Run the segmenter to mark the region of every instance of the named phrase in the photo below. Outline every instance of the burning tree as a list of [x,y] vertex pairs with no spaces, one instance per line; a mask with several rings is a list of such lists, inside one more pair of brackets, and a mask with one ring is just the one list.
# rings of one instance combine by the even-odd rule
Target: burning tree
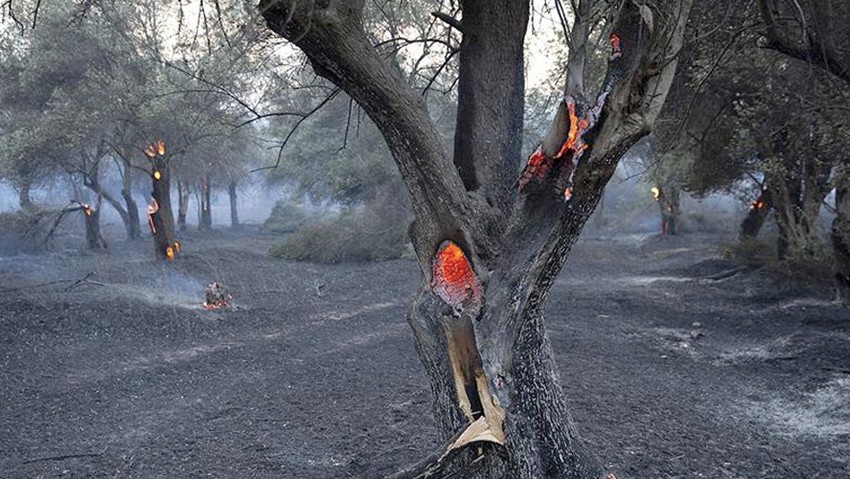
[[164,141],[158,140],[151,143],[143,150],[145,155],[149,160],[151,167],[152,190],[151,201],[147,209],[148,221],[153,238],[157,257],[163,259],[174,260],[180,249],[180,244],[176,237],[170,198],[170,166],[168,161],[166,145]]
[[585,61],[591,32],[608,2],[579,1],[570,30],[566,87],[551,127],[519,175],[524,90],[523,45],[529,13],[528,0],[464,0],[462,21],[435,13],[463,33],[459,56],[458,109],[453,159],[446,153],[423,100],[373,48],[362,22],[363,2],[299,2],[295,0],[261,0],[258,5],[270,28],[291,41],[307,55],[315,71],[337,85],[358,102],[382,132],[407,186],[415,218],[409,231],[424,278],[408,317],[432,388],[436,418],[445,444],[438,452],[393,477],[555,478],[597,478],[596,468],[581,454],[557,376],[542,314],[549,290],[623,154],[638,140],[648,134],[662,106],[676,70],[676,59],[691,6],[691,0],[622,1],[609,13],[610,55],[606,77],[595,95],[586,86]]

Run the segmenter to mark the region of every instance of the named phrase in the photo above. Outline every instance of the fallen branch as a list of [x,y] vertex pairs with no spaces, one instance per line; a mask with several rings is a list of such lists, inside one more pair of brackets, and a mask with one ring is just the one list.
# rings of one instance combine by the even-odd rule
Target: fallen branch
[[23,464],[28,464],[40,462],[51,461],[58,461],[75,458],[97,457],[101,455],[107,451],[108,447],[105,447],[102,451],[95,453],[90,453],[68,454],[63,455],[51,456],[40,458],[26,460],[21,463]]

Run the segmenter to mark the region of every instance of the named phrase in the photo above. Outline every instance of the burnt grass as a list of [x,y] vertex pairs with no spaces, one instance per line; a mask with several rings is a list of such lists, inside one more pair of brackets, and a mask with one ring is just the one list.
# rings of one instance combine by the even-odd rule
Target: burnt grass
[[[249,231],[185,237],[183,258],[172,266],[153,261],[150,242],[115,243],[107,254],[79,250],[79,237],[48,253],[0,257],[0,478],[96,477],[181,478],[377,478],[422,457],[437,445],[427,386],[404,315],[420,278],[416,264],[408,259],[369,264],[320,265],[271,259],[266,253],[274,240]],[[718,237],[697,235],[668,238],[645,236],[585,237],[551,293],[547,320],[564,387],[579,434],[605,467],[619,478],[850,478],[850,309],[831,303],[829,288],[775,282],[764,270],[748,270],[720,280],[707,279],[737,265],[718,257]],[[200,309],[204,286],[217,279],[233,293],[235,307],[217,313]]]

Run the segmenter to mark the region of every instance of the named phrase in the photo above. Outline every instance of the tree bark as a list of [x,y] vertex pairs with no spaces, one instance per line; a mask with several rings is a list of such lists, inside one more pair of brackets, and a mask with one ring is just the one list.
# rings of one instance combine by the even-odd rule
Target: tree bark
[[84,219],[87,247],[90,249],[106,249],[107,245],[101,233],[100,222],[100,216],[102,199],[99,195],[94,207],[80,203],[83,207],[82,211],[84,215]]
[[658,201],[662,222],[661,235],[678,235],[680,223],[680,190],[678,187],[668,183],[668,184],[660,186],[660,193]]
[[[410,231],[424,280],[407,317],[432,389],[435,415],[445,446],[437,453],[392,477],[463,477],[489,479],[596,478],[597,466],[586,458],[572,426],[557,376],[542,313],[550,288],[624,152],[649,131],[669,90],[691,0],[670,2],[677,6],[657,18],[674,22],[652,26],[652,11],[631,1],[621,1],[613,26],[611,58],[601,91],[591,99],[584,91],[583,48],[572,48],[564,101],[559,104],[554,123],[517,182],[522,106],[522,46],[528,15],[527,0],[465,0],[463,7],[458,123],[453,160],[445,153],[422,100],[374,50],[362,28],[362,2],[301,2],[293,0],[261,0],[258,5],[270,28],[291,41],[306,54],[316,72],[345,90],[375,122],[386,140],[409,193],[415,219]],[[586,46],[589,29],[590,0],[581,0],[571,36],[573,46]]]
[[236,229],[239,225],[238,211],[237,196],[237,181],[231,181],[228,185],[228,192],[230,203],[230,207],[231,227]]

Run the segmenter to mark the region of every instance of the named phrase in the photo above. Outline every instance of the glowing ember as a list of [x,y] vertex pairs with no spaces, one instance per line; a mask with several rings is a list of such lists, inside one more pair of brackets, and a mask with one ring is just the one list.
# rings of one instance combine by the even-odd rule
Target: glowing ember
[[433,263],[433,270],[432,287],[435,294],[455,309],[461,309],[468,305],[476,306],[481,303],[482,293],[481,285],[471,265],[462,249],[452,241],[446,239],[439,247]]
[[750,207],[750,210],[754,210],[763,208],[765,206],[765,202],[763,200],[759,199],[752,203]]
[[153,173],[153,178],[158,181],[159,180],[161,179],[161,172],[157,170],[156,169]]
[[205,289],[205,302],[203,303],[203,307],[208,310],[217,310],[229,307],[231,305],[232,297],[224,286],[216,281],[208,285]]
[[564,191],[564,200],[568,202],[572,199],[573,195],[573,188],[571,187],[567,187]]
[[159,140],[156,143],[156,150],[157,152],[160,156],[165,155],[166,151],[166,146],[164,142],[165,141]]
[[181,245],[179,241],[175,240],[174,245],[174,247],[175,251],[179,253],[181,249]]
[[653,186],[650,190],[655,200],[658,201],[660,200],[660,194],[661,194],[660,190],[657,186]]
[[166,247],[166,255],[169,260],[170,261],[174,261],[175,257],[175,251],[173,247],[169,245],[169,246]]
[[612,33],[609,38],[612,48],[610,59],[614,59],[618,58],[622,55],[622,51],[620,45],[620,38],[616,33]]
[[93,214],[93,210],[90,206],[90,205],[84,203],[80,203],[86,216],[91,217]]

